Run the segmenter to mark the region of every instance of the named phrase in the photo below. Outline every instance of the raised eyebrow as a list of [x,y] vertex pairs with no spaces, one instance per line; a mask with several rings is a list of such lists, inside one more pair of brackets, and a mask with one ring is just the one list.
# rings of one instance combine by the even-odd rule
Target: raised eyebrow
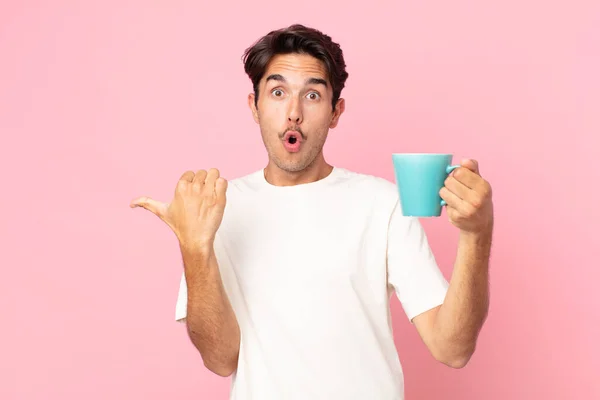
[[326,80],[321,78],[316,78],[312,77],[314,78],[309,78],[306,82],[307,85],[322,85],[326,87],[328,86],[328,84]]
[[[326,87],[328,86],[328,84],[326,80],[322,78],[320,78],[312,77],[306,80],[306,85],[322,85]],[[285,83],[287,82],[285,78],[280,74],[272,74],[267,77],[265,82],[272,80],[280,82]]]
[[282,75],[278,74],[272,74],[267,77],[265,82],[267,82],[271,80],[273,80],[286,83],[286,80]]

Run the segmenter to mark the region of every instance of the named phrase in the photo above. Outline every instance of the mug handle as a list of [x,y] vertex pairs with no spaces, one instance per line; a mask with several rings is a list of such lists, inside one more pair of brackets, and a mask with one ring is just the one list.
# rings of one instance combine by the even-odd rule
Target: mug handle
[[[446,173],[449,174],[455,169],[461,166],[459,165],[450,165],[446,167]],[[443,200],[441,200],[441,203],[440,203],[442,207],[447,205],[447,203]]]

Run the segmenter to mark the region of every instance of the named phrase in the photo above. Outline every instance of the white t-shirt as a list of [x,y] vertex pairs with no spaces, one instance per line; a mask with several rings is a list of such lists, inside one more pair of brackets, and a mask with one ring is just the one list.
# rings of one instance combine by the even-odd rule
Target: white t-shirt
[[[395,291],[408,319],[443,303],[448,284],[438,267],[418,219],[401,216],[397,186],[384,179],[335,167],[328,177],[315,182],[293,186],[273,186],[265,180],[263,169],[229,182],[225,214],[215,240],[215,250],[223,281],[241,330],[241,341],[237,371],[232,375],[231,400],[289,400],[352,399],[402,400],[404,389],[403,373],[394,343],[389,305],[390,297]],[[186,316],[187,294],[185,279],[183,275],[176,307],[176,320],[183,321]]]

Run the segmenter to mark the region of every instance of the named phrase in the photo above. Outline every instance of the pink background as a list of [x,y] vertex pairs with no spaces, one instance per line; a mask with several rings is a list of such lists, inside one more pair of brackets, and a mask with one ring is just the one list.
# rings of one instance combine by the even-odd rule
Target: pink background
[[[322,29],[343,45],[350,75],[344,95],[348,108],[326,146],[326,158],[336,165],[393,179],[390,153],[403,151],[446,152],[480,160],[482,174],[492,182],[496,208],[496,231],[492,265],[492,298],[490,315],[471,363],[464,370],[452,370],[432,360],[394,299],[396,339],[406,375],[407,399],[600,399],[600,318],[598,289],[598,151],[600,128],[600,2],[596,1],[369,1],[368,5],[335,0],[294,3],[252,2],[111,1],[83,2],[4,2],[0,10],[0,114],[2,194],[0,305],[2,320],[0,347],[0,399],[226,399],[230,382],[205,370],[182,325],[174,323],[174,307],[182,268],[175,238],[166,225],[145,210],[128,208],[130,199],[145,194],[168,202],[180,174],[187,169],[218,167],[228,179],[259,169],[266,163],[264,147],[245,101],[251,86],[241,63],[242,50],[267,31],[299,21]],[[449,276],[458,236],[445,217],[423,221],[443,271]]]

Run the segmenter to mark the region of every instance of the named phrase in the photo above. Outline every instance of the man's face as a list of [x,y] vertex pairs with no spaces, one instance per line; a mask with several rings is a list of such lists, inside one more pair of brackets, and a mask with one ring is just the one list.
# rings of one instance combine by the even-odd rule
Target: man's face
[[332,107],[333,91],[324,65],[317,59],[309,55],[301,54],[276,55],[271,61],[259,85],[258,103],[255,107],[254,94],[250,94],[248,99],[255,121],[259,124],[263,141],[271,161],[282,170],[292,172],[304,170],[320,155],[328,134],[328,130],[335,127],[344,108],[344,100],[340,99],[334,111]]

